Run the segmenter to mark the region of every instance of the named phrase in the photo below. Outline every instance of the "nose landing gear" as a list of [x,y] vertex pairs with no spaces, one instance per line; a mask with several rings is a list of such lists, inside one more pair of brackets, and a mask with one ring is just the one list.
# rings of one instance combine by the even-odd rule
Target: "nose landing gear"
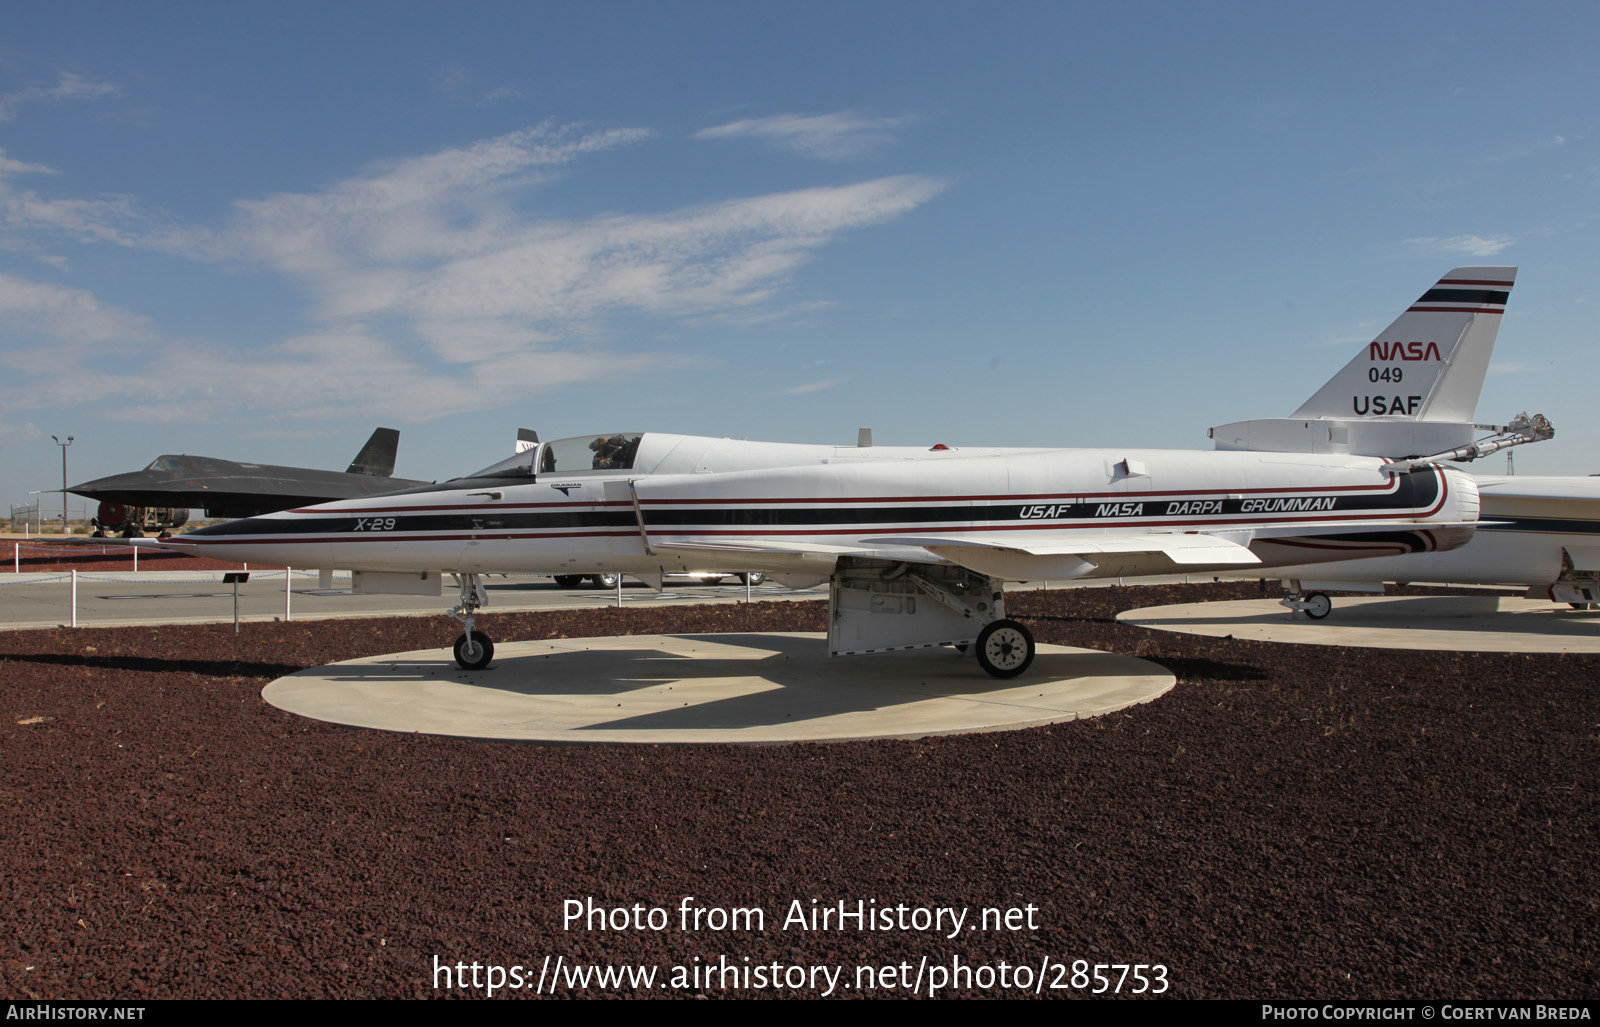
[[493,655],[493,643],[488,637],[476,631],[470,630],[458,637],[454,644],[454,657],[461,667],[468,670],[478,670],[487,666]]
[[487,595],[479,576],[475,574],[461,574],[460,579],[460,604],[450,611],[450,615],[462,623],[465,632],[454,642],[454,655],[458,664],[465,670],[480,670],[487,666],[493,655],[493,643],[486,635],[474,629],[474,615],[476,610],[487,603]]

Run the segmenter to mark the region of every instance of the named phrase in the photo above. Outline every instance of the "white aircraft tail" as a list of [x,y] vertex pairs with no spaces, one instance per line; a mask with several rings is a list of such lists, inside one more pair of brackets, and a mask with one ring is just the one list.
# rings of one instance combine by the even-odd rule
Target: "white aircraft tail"
[[1517,267],[1461,267],[1449,272],[1364,348],[1346,366],[1293,414],[1294,418],[1390,417],[1426,421],[1472,422]]
[[1288,452],[1333,452],[1394,457],[1440,453],[1472,443],[1473,419],[1503,315],[1516,274],[1516,267],[1461,267],[1447,273],[1288,418],[1257,419],[1215,427],[1210,433],[1218,449]]

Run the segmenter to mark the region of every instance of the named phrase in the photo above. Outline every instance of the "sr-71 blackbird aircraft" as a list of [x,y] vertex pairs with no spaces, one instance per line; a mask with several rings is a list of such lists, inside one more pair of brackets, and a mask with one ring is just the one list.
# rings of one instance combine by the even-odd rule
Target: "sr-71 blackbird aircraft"
[[488,665],[494,646],[474,625],[474,614],[487,600],[480,574],[620,571],[658,585],[665,572],[762,570],[791,587],[830,581],[830,651],[835,655],[973,643],[981,666],[994,677],[1015,677],[1031,664],[1036,646],[1026,626],[1005,617],[1002,582],[1224,570],[1345,560],[1373,551],[1450,549],[1470,540],[1478,515],[1478,492],[1470,475],[1423,460],[1404,464],[1362,456],[1185,451],[843,447],[752,442],[626,431],[545,442],[464,478],[387,495],[288,510],[208,527],[158,544],[223,559],[353,571],[355,591],[440,594],[442,570],[459,577],[457,661],[468,670]]
[[400,432],[389,428],[377,428],[345,472],[238,462],[219,458],[184,455],[162,455],[141,471],[109,476],[72,487],[67,491],[101,501],[95,522],[98,534],[119,530],[129,537],[139,537],[148,523],[147,512],[153,514],[158,528],[178,527],[187,521],[189,508],[203,508],[209,517],[244,517],[326,501],[368,496],[427,484],[416,480],[392,478]]

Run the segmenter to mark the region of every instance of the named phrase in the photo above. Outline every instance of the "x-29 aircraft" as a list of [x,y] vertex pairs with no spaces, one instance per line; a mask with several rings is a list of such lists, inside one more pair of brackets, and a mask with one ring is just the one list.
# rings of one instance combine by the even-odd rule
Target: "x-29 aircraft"
[[492,659],[492,642],[474,627],[474,613],[487,601],[480,574],[620,571],[658,586],[667,572],[759,570],[792,587],[830,582],[829,645],[833,656],[970,643],[984,671],[1001,678],[1020,675],[1032,661],[1036,645],[1026,626],[1004,616],[1003,582],[1193,572],[1348,559],[1373,551],[1449,549],[1468,541],[1478,517],[1478,492],[1471,477],[1453,468],[1354,456],[1178,451],[849,447],[752,442],[654,433],[623,432],[550,441],[460,479],[379,497],[324,504],[214,525],[161,544],[222,559],[352,571],[355,591],[441,594],[441,571],[457,575],[461,602],[449,613],[464,624],[454,655],[464,668],[479,669]]

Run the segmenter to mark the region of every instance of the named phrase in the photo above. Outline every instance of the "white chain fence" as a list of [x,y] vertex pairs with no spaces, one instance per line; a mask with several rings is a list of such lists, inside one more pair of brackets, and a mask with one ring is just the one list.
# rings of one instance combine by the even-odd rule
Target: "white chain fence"
[[[250,571],[231,572],[227,571],[201,572],[197,575],[180,579],[159,579],[142,576],[135,578],[82,573],[74,569],[64,573],[20,575],[11,580],[0,580],[0,587],[7,585],[34,585],[65,581],[70,583],[70,627],[78,627],[78,586],[80,581],[124,584],[131,583],[165,585],[179,585],[199,583],[229,584],[224,575],[243,574],[256,581],[271,580],[281,576],[285,582],[283,616],[284,621],[292,620],[292,602],[293,586],[295,578],[321,580],[323,574],[316,570],[293,571],[291,567],[280,570]],[[232,585],[237,595],[237,581]]]

